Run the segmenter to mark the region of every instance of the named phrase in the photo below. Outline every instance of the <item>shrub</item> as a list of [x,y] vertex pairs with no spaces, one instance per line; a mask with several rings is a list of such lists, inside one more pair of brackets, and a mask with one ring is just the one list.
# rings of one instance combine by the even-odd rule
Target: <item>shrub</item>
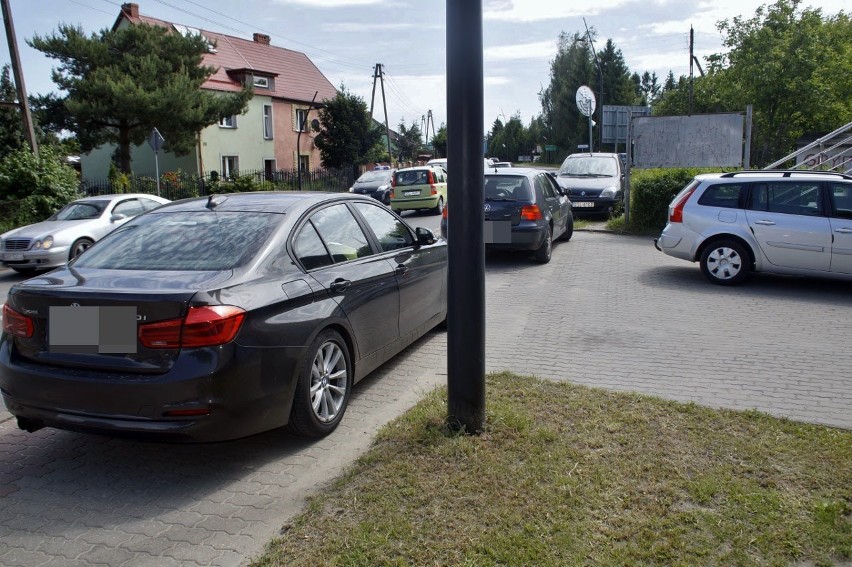
[[633,170],[631,177],[630,212],[630,230],[637,232],[653,232],[662,230],[667,222],[668,206],[676,194],[692,180],[696,174],[715,170],[696,168],[680,168],[676,169],[659,169]]
[[78,181],[77,172],[66,164],[53,148],[47,146],[42,148],[38,156],[34,155],[28,148],[16,150],[0,160],[0,206],[2,206],[2,224],[4,230],[41,221],[69,202],[78,197]]

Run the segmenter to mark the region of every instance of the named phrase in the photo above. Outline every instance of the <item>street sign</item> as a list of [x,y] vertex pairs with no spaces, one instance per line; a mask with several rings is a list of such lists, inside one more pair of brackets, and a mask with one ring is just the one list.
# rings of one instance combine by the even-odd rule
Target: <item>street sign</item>
[[156,128],[153,128],[148,139],[148,143],[155,153],[156,155],[162,147],[165,141],[163,137]]
[[544,151],[555,151],[557,150],[557,146],[555,145],[545,145],[544,149],[546,150]]

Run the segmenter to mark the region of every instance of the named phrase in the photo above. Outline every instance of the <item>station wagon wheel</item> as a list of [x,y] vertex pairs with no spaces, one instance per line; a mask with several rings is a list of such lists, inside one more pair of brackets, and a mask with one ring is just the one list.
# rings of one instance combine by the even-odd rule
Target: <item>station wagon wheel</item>
[[707,246],[702,253],[700,260],[701,271],[711,282],[721,285],[735,285],[741,283],[748,277],[751,270],[751,262],[749,253],[740,242],[732,240],[719,240]]
[[80,238],[73,243],[70,249],[69,254],[69,261],[75,258],[81,254],[93,244],[93,241],[87,238]]
[[433,213],[439,215],[443,213],[444,206],[444,202],[442,197],[439,197],[438,203],[436,205],[432,210]]
[[348,405],[352,384],[353,371],[348,349],[340,334],[332,330],[326,330],[319,334],[307,351],[307,355],[301,364],[288,427],[294,433],[308,437],[322,437],[332,432],[340,422]]
[[552,229],[548,226],[547,226],[544,240],[539,248],[535,252],[535,260],[541,263],[547,263],[551,260],[552,254],[552,246],[553,242],[552,235]]

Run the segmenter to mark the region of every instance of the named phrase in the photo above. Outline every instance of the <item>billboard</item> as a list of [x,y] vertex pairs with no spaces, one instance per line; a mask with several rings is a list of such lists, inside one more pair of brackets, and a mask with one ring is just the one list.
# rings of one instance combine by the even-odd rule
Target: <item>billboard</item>
[[628,125],[631,116],[643,116],[650,115],[652,109],[648,106],[631,106],[603,105],[603,111],[602,138],[601,142],[604,144],[626,144],[628,136]]
[[691,167],[739,167],[743,165],[744,129],[744,122],[742,113],[724,113],[684,116],[634,117],[632,124],[633,138],[632,166],[640,168]]

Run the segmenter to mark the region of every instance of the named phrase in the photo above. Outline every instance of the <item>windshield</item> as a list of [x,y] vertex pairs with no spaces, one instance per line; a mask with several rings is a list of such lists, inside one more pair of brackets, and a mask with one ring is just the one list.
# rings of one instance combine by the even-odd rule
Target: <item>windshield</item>
[[67,205],[51,216],[48,220],[52,220],[66,221],[98,218],[106,208],[110,201],[96,201],[74,202]]
[[606,157],[586,156],[584,157],[570,157],[566,159],[559,171],[559,175],[582,176],[593,176],[614,177],[618,175],[618,172],[615,161],[612,157]]
[[281,215],[268,213],[240,213],[190,212],[185,211],[170,213],[155,213],[140,216],[112,233],[75,261],[74,268],[138,270],[217,271],[231,269],[246,263],[257,254],[281,219]]
[[370,171],[363,174],[357,179],[357,182],[365,182],[380,181],[384,179],[388,179],[390,176],[390,170],[373,170],[375,171]]

